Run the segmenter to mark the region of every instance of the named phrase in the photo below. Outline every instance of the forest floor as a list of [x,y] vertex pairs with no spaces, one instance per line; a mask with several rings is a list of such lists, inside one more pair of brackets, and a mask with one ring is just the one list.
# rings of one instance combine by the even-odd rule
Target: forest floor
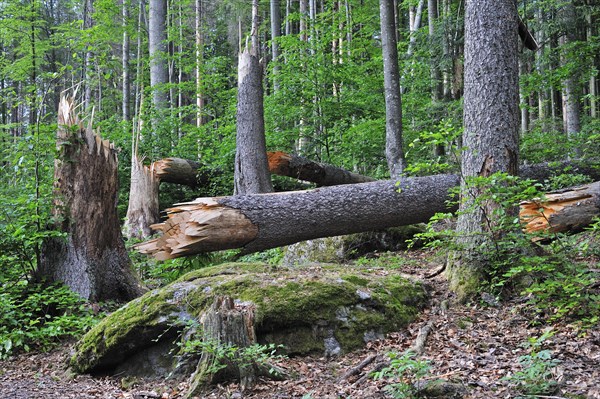
[[[382,398],[391,397],[384,388],[391,381],[375,380],[368,376],[374,368],[383,364],[389,352],[403,353],[412,345],[423,326],[430,324],[432,328],[427,338],[422,359],[431,363],[427,379],[440,378],[464,385],[467,391],[463,398],[600,398],[600,328],[581,330],[576,325],[564,323],[551,325],[536,324],[522,298],[517,298],[510,302],[497,303],[491,298],[470,304],[454,304],[448,292],[444,276],[426,280],[432,297],[431,306],[404,331],[390,334],[386,339],[370,343],[366,348],[340,357],[328,358],[316,356],[285,359],[279,364],[295,376],[286,381],[260,381],[253,390],[241,393],[237,384],[217,386],[201,398],[301,398],[305,399],[362,398]],[[56,398],[93,399],[169,399],[182,398],[187,388],[187,383],[167,380],[141,380],[112,377],[99,378],[86,375],[74,375],[67,370],[67,362],[74,343],[66,343],[48,353],[26,352],[0,364],[0,399],[51,399]],[[420,279],[439,268],[439,262],[434,262],[423,250],[401,254],[408,259],[399,270]],[[544,383],[542,376],[557,382],[554,392],[537,395],[521,395],[516,389],[516,383],[505,378],[523,371],[530,372],[519,379],[531,385]],[[541,355],[531,368],[525,369],[520,362],[520,357],[530,355],[532,349],[550,354],[550,360]],[[536,348],[526,344],[533,338],[540,338],[545,332],[549,336]],[[357,374],[346,378],[341,378],[351,369]],[[365,367],[356,368],[364,360],[371,360]]]

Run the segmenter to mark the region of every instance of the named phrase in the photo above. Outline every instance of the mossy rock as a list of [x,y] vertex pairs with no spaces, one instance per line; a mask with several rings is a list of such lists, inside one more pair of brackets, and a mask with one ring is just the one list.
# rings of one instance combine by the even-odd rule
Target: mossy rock
[[407,240],[411,239],[417,234],[425,231],[425,224],[417,224],[397,227],[376,231],[316,239],[297,243],[286,247],[282,263],[289,266],[302,265],[313,263],[339,263],[358,258],[372,252],[382,252],[403,250],[407,248]]
[[154,290],[127,304],[103,320],[81,339],[71,360],[72,368],[78,372],[120,372],[134,374],[139,372],[129,366],[136,359],[149,359],[158,365],[155,369],[161,374],[176,367],[175,353],[183,331],[191,320],[198,320],[217,295],[228,295],[241,302],[252,302],[255,306],[255,327],[259,343],[283,345],[288,355],[317,352],[333,355],[359,348],[368,340],[380,337],[385,333],[401,329],[414,319],[427,300],[427,295],[422,285],[395,274],[377,273],[356,267],[344,266],[318,265],[307,268],[275,267],[260,263],[228,263],[191,272],[166,287]]

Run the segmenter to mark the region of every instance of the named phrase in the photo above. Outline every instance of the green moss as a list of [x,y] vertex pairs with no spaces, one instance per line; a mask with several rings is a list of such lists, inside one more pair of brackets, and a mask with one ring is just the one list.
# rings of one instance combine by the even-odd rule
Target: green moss
[[366,287],[368,284],[370,280],[364,277],[362,277],[355,275],[344,275],[346,276],[342,276],[342,279],[355,285],[362,287]]
[[296,268],[279,267],[274,271],[271,266],[260,263],[228,263],[191,272],[165,288],[153,291],[131,302],[105,319],[87,334],[78,345],[72,364],[76,371],[86,372],[92,369],[112,367],[138,351],[155,344],[157,340],[175,337],[190,318],[198,319],[213,301],[216,295],[227,295],[241,301],[248,301],[255,304],[255,323],[258,337],[265,342],[288,345],[293,353],[305,353],[324,350],[323,339],[334,333],[343,350],[350,350],[361,346],[366,332],[386,333],[403,327],[415,317],[419,307],[423,306],[426,296],[422,287],[397,275],[381,276],[356,268],[349,274],[347,266],[313,266],[301,272]]

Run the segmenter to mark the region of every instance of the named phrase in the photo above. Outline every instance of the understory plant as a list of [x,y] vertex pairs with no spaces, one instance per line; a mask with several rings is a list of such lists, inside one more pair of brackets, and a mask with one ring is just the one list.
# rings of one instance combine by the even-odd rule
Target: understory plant
[[396,352],[391,352],[386,355],[390,358],[390,364],[379,371],[373,373],[373,377],[377,379],[384,379],[390,382],[385,388],[386,392],[394,398],[400,399],[405,398],[412,398],[417,397],[417,388],[415,384],[429,374],[430,366],[428,361],[417,358],[416,354],[410,351],[400,354]]
[[547,349],[541,349],[545,340],[552,336],[553,332],[550,330],[538,337],[530,337],[527,342],[522,345],[529,353],[518,358],[521,369],[503,379],[507,381],[523,396],[517,396],[517,398],[530,398],[539,395],[551,395],[555,393],[558,387],[558,382],[554,379],[553,370],[560,362],[556,359],[552,359],[552,352]]
[[0,288],[0,307],[2,311],[0,315],[0,359],[5,359],[20,351],[28,351],[32,349],[47,350],[66,339],[80,336],[95,324],[99,318],[89,306],[76,294],[66,287],[61,285],[54,285],[48,286],[29,284],[22,282],[11,286],[5,283]]
[[[492,201],[500,205],[485,216],[484,221],[488,226],[483,246],[475,249],[489,262],[486,272],[487,284],[481,287],[482,291],[491,292],[500,297],[519,295],[526,297],[540,320],[553,321],[565,318],[578,320],[585,326],[591,326],[597,323],[600,312],[600,294],[596,288],[597,274],[581,259],[594,248],[600,231],[600,223],[594,224],[586,236],[539,232],[528,234],[524,230],[516,208],[520,202],[536,198],[540,201],[544,201],[544,194],[539,191],[540,185],[532,181],[497,172],[489,177],[476,177],[467,181],[479,195],[473,198],[473,206],[486,210],[485,204]],[[415,236],[416,240],[422,240],[428,247],[450,249],[458,251],[474,250],[461,247],[459,237],[446,221],[454,216],[450,214],[437,214],[430,220],[426,232]]]

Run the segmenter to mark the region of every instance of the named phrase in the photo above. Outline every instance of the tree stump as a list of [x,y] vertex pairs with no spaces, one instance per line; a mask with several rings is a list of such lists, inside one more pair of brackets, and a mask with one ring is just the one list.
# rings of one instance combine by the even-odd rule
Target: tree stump
[[[190,398],[203,392],[207,386],[229,380],[239,380],[242,390],[251,387],[259,376],[266,376],[272,378],[283,378],[285,374],[281,369],[274,374],[269,371],[276,367],[270,365],[260,364],[242,355],[241,352],[257,342],[254,327],[254,304],[236,305],[231,297],[225,296],[218,296],[210,308],[202,317],[202,337],[205,347],[191,380],[190,389],[186,397]],[[223,355],[223,349],[227,355]]]

